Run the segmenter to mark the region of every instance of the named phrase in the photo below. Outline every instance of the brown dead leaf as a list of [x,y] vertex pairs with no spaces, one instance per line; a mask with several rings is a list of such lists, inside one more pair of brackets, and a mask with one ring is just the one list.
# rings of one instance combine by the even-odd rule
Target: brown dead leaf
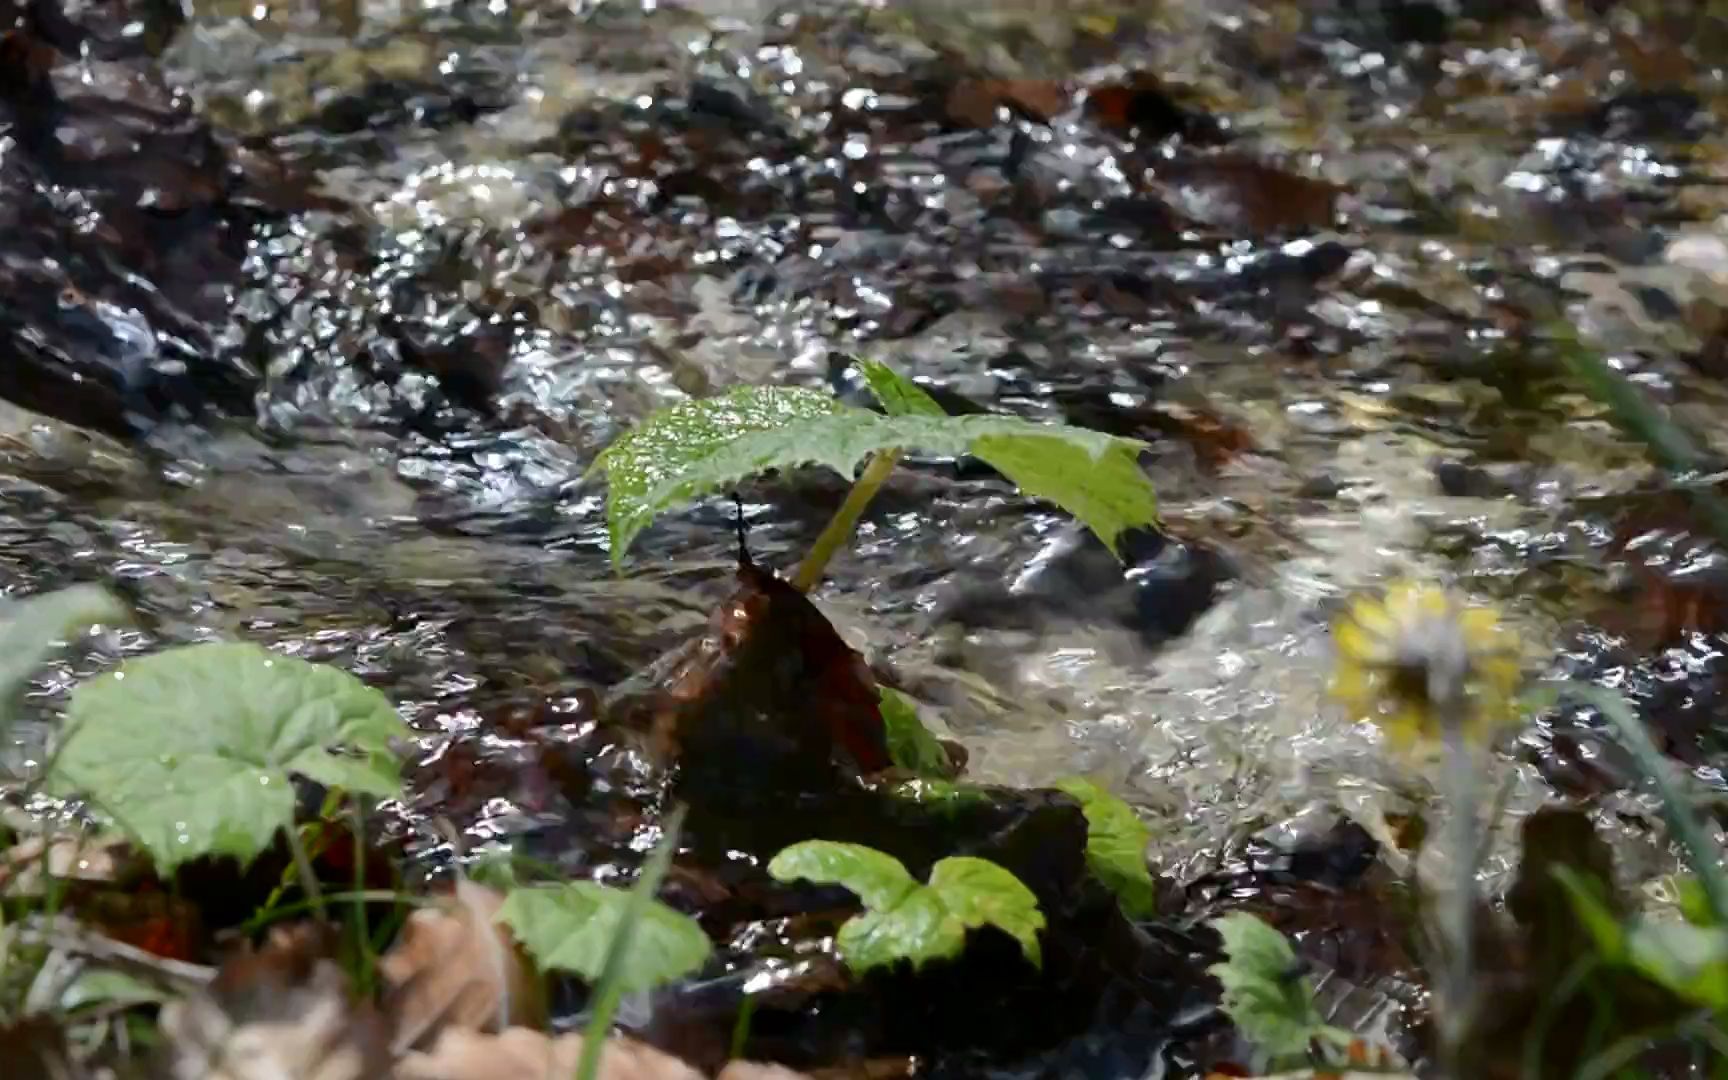
[[495,1032],[515,1024],[537,1025],[543,1020],[545,1004],[540,981],[496,918],[504,899],[497,891],[472,882],[459,881],[448,905],[416,911],[408,920],[398,940],[380,961],[380,971],[388,987],[382,1007],[393,1028],[393,1047],[398,1054],[428,1044],[447,1025]]
[[[581,1057],[582,1037],[572,1033],[554,1038],[537,1031],[515,1026],[495,1035],[446,1027],[429,1052],[410,1053],[399,1062],[396,1080],[537,1080],[574,1075]],[[598,1072],[599,1080],[703,1080],[702,1074],[677,1058],[642,1043],[623,1037],[608,1038]]]
[[738,1060],[730,1062],[719,1073],[716,1080],[811,1080],[808,1074],[776,1064]]
[[389,1055],[384,1025],[374,1010],[354,1000],[344,972],[327,956],[327,936],[311,924],[274,930],[262,948],[242,950],[223,965],[208,991],[164,1006],[159,1023],[166,1038],[169,1073],[178,1080],[368,1080],[389,1075]]
[[34,895],[42,890],[45,879],[92,882],[113,882],[140,865],[135,853],[124,838],[118,836],[96,837],[81,832],[29,837],[0,854],[0,893],[13,896]]

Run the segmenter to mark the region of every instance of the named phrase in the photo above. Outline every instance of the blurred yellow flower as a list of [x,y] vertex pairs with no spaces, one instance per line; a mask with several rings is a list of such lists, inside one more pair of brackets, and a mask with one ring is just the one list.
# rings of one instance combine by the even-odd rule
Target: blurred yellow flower
[[1484,745],[1519,720],[1516,696],[1522,678],[1519,653],[1493,607],[1466,606],[1445,588],[1406,580],[1392,585],[1382,596],[1355,599],[1333,625],[1336,660],[1330,691],[1358,721],[1376,723],[1400,749],[1418,749],[1441,742],[1449,725],[1457,725],[1466,740]]

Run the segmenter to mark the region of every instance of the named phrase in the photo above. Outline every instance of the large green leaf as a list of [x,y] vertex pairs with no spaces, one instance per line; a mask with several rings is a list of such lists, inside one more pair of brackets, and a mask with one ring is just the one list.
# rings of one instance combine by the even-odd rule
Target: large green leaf
[[330,786],[386,798],[400,792],[399,765],[389,741],[409,734],[386,698],[349,674],[246,644],[201,644],[136,659],[79,686],[71,696],[67,735],[48,781],[55,789],[83,794],[141,844],[163,870],[208,853],[249,860],[268,846],[277,830],[292,824],[295,798],[289,777],[297,774]]
[[1227,960],[1208,969],[1224,986],[1223,1007],[1242,1035],[1271,1054],[1279,1057],[1305,1054],[1312,1040],[1325,1034],[1329,1029],[1315,1004],[1312,989],[1287,940],[1275,929],[1247,913],[1233,913],[1214,920],[1211,925],[1223,936]]
[[1146,861],[1146,850],[1152,831],[1127,803],[1100,787],[1082,778],[1075,777],[1060,781],[1053,786],[1079,801],[1088,824],[1087,859],[1094,874],[1115,892],[1124,910],[1131,916],[1149,917],[1155,909],[1154,884]]
[[865,846],[827,841],[808,841],[783,849],[769,864],[769,874],[779,881],[805,880],[841,885],[858,894],[867,911],[845,922],[835,940],[842,959],[857,972],[908,960],[916,969],[929,961],[955,957],[963,950],[966,931],[991,924],[1018,940],[1027,959],[1035,965],[1041,962],[1038,934],[1046,924],[1033,894],[1012,873],[993,863],[973,857],[951,857],[934,864],[928,884],[918,884],[895,858]]
[[[630,892],[586,881],[556,885],[519,888],[508,893],[498,916],[543,968],[572,971],[591,983],[598,982],[605,968],[608,950],[626,914]],[[673,981],[703,966],[712,951],[709,940],[697,921],[655,900],[643,907],[629,949],[618,971],[618,988],[627,994]]]
[[956,772],[947,750],[921,723],[913,699],[883,686],[879,691],[879,708],[883,720],[888,753],[893,764],[922,778],[935,779],[950,779]]
[[945,456],[978,455],[1034,496],[1046,498],[1079,517],[1113,549],[1123,528],[1152,523],[1157,503],[1149,480],[1136,462],[1141,443],[1074,427],[1038,424],[1012,417],[988,415],[953,417],[930,412],[926,392],[907,381],[890,399],[909,412],[887,416],[846,406],[818,390],[744,386],[711,398],[682,403],[657,412],[605,449],[594,465],[608,477],[608,525],[613,563],[619,563],[636,536],[661,512],[765,471],[807,465],[825,466],[850,479],[859,463],[870,454],[896,448]]

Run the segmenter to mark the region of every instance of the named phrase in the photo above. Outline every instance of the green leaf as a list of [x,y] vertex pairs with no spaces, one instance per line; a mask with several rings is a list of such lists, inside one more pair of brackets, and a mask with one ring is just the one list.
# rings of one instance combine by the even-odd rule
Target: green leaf
[[1305,1054],[1310,1042],[1328,1029],[1315,1004],[1312,989],[1289,943],[1281,933],[1254,916],[1244,913],[1233,913],[1214,920],[1211,925],[1223,936],[1227,960],[1207,969],[1224,985],[1223,1008],[1242,1035],[1276,1057]]
[[1075,776],[1058,782],[1053,786],[1079,801],[1088,824],[1087,859],[1093,873],[1116,894],[1125,912],[1133,917],[1148,917],[1155,911],[1155,889],[1146,858],[1146,850],[1152,831],[1126,802],[1087,780]]
[[779,881],[808,880],[824,884],[839,884],[859,895],[867,910],[844,923],[835,941],[842,957],[857,972],[906,960],[916,968],[929,961],[952,958],[962,952],[966,931],[992,924],[1016,939],[1030,963],[1042,964],[1038,933],[1046,924],[1033,893],[1010,872],[986,860],[970,857],[951,857],[934,864],[928,884],[918,884],[894,857],[861,845],[817,840],[796,844],[781,851],[769,864],[769,874]]
[[946,748],[921,724],[915,702],[905,695],[883,686],[879,691],[879,706],[884,725],[888,753],[893,764],[920,777],[942,780],[951,777],[956,773]]
[[99,623],[131,621],[130,610],[104,588],[92,585],[80,585],[18,600],[0,600],[0,731],[7,727],[13,706],[26,683],[64,635]]
[[[409,734],[384,696],[345,672],[245,644],[203,644],[176,649],[126,662],[117,670],[80,685],[71,696],[67,736],[48,781],[58,790],[85,794],[143,847],[163,871],[207,853],[251,860],[269,844],[277,830],[292,824],[295,798],[289,777],[296,775],[381,798],[400,794],[399,762],[388,744]],[[341,745],[361,756],[338,756],[330,751]]]
[[[543,968],[571,971],[593,984],[601,978],[609,948],[625,915],[630,892],[590,882],[574,882],[557,885],[520,888],[510,891],[498,916]],[[711,953],[710,941],[696,920],[655,900],[644,907],[623,965],[618,969],[619,989],[628,994],[670,982],[702,967]]]
[[103,968],[89,968],[80,973],[63,990],[58,1004],[61,1009],[71,1012],[87,1007],[127,1007],[137,1005],[164,1003],[172,996],[160,987],[145,982],[122,971]]
[[911,415],[946,416],[947,412],[931,395],[913,381],[902,376],[885,364],[874,361],[862,361],[860,367],[868,387],[887,413],[892,416]]
[[1136,462],[1142,443],[1068,426],[1037,424],[1014,417],[983,415],[956,417],[931,414],[904,392],[896,405],[916,411],[888,416],[846,406],[818,390],[744,386],[713,398],[687,402],[656,412],[605,450],[594,463],[608,477],[608,524],[613,564],[620,563],[633,539],[661,512],[765,471],[813,464],[831,468],[850,480],[858,464],[870,454],[896,448],[945,456],[977,455],[1035,496],[1046,498],[1081,518],[1114,550],[1122,528],[1153,523],[1157,503],[1149,480]]
[[838,884],[855,893],[869,909],[886,909],[895,905],[918,886],[902,863],[892,856],[864,845],[826,841],[808,841],[788,846],[773,857],[768,868],[770,876],[781,882],[803,879],[818,884]]
[[1626,936],[1627,956],[1631,966],[1650,979],[1684,999],[1717,1011],[1728,1009],[1728,930],[1714,927],[1702,927],[1681,921],[1636,920]]
[[994,863],[977,857],[955,856],[939,860],[932,869],[927,888],[937,896],[960,923],[970,930],[992,924],[1018,940],[1027,959],[1035,966],[1042,966],[1038,934],[1046,924],[1034,894],[1014,874]]

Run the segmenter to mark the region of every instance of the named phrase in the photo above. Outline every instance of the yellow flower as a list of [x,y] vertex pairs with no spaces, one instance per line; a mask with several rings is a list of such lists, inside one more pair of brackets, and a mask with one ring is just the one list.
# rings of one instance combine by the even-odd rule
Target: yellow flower
[[1394,745],[1406,751],[1441,742],[1448,726],[1455,724],[1468,741],[1485,744],[1519,719],[1516,696],[1520,680],[1520,659],[1494,608],[1465,605],[1441,587],[1406,581],[1392,585],[1382,597],[1355,599],[1335,623],[1333,633],[1337,656],[1330,693],[1360,722],[1376,723]]

